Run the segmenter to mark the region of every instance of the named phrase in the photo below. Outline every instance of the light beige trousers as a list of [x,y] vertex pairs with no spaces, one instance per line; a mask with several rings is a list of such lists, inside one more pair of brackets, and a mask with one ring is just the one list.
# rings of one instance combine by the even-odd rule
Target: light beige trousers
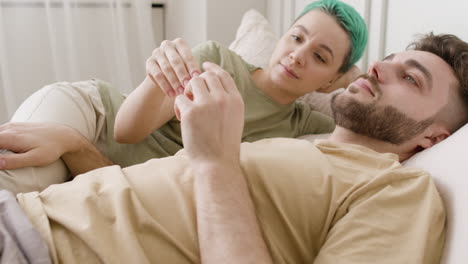
[[[97,86],[97,82],[93,80],[71,83],[58,83],[46,86],[37,91],[24,101],[15,113],[11,120],[13,122],[44,122],[64,124],[77,130],[91,142],[96,143],[105,125],[105,110]],[[52,184],[61,183],[69,180],[69,173],[63,161],[60,159],[51,164],[43,167],[29,167],[18,169],[0,171],[0,189],[6,189],[14,193],[34,191],[40,191]],[[9,153],[5,150],[0,150],[1,154]]]

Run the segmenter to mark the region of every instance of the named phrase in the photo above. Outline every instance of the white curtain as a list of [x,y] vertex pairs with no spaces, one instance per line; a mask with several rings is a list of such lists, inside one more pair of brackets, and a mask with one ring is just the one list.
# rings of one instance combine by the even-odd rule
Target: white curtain
[[77,81],[96,78],[108,81],[123,92],[129,92],[141,82],[145,75],[145,61],[155,46],[151,0],[0,0],[0,123],[7,121],[22,101],[33,92],[47,84],[62,81]]

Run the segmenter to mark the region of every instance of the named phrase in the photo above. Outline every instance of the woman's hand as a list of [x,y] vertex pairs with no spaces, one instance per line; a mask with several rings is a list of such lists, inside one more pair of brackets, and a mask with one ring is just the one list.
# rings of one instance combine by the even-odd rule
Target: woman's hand
[[186,42],[182,38],[178,38],[171,41],[167,40],[164,40],[159,47],[154,50],[151,57],[146,62],[146,71],[148,76],[163,90],[165,94],[172,97],[184,93],[184,89],[191,78],[200,74],[200,70],[190,49]]

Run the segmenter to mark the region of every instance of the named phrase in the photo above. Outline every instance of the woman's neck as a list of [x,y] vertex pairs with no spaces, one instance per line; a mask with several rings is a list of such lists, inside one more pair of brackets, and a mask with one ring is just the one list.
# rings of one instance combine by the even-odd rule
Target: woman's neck
[[261,90],[273,100],[278,103],[284,105],[293,103],[298,97],[290,93],[285,92],[285,90],[280,87],[276,86],[269,77],[268,67],[264,69],[260,68],[252,72],[251,75],[252,79],[257,87]]

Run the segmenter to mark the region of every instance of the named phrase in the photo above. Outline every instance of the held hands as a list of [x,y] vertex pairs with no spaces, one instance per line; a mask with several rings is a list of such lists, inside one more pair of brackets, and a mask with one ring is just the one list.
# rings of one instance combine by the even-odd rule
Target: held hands
[[181,121],[182,135],[184,146],[190,158],[195,165],[200,165],[206,162],[212,162],[224,164],[231,164],[239,161],[240,149],[240,145],[244,123],[244,103],[233,80],[229,74],[216,64],[206,62],[203,65],[205,72],[198,77],[194,77],[190,82],[187,87],[186,93],[177,97],[175,101],[174,107],[177,118]]
[[63,125],[49,123],[45,124],[39,123],[8,123],[0,126],[0,149],[6,149],[16,153],[0,155],[0,170],[11,169],[34,166],[45,166],[59,159],[63,154],[76,148],[74,137],[76,135],[82,136],[78,132],[71,128]]
[[159,47],[152,52],[152,56],[146,61],[146,68],[147,74],[152,80],[156,84],[163,90],[165,94],[171,97],[184,93],[184,88],[191,79],[192,77],[200,75],[200,71],[189,47],[185,41],[180,38],[178,38],[172,41],[164,40]]

